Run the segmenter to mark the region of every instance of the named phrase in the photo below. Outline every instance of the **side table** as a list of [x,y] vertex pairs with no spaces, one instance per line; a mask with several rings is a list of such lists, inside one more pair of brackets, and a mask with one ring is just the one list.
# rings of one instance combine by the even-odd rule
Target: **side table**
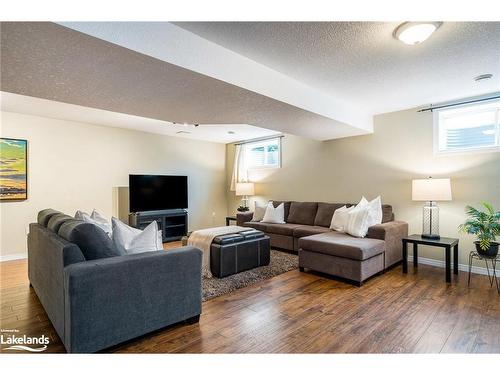
[[226,226],[229,226],[230,225],[230,221],[235,221],[236,223],[237,219],[236,216],[227,216],[225,220],[226,220]]
[[407,273],[408,269],[408,243],[413,243],[413,262],[414,268],[418,268],[418,246],[419,244],[423,245],[434,246],[445,248],[446,269],[445,276],[446,283],[451,283],[451,248],[453,247],[453,269],[454,274],[458,275],[458,244],[459,240],[456,238],[450,238],[442,237],[439,239],[428,239],[416,234],[413,234],[402,239],[403,263],[403,273]]

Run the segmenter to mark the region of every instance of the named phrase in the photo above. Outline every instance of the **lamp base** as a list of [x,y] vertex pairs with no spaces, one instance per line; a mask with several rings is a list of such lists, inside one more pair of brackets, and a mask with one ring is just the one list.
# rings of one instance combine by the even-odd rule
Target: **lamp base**
[[440,240],[439,229],[439,207],[433,202],[428,202],[428,204],[424,205],[423,210],[423,215],[422,238],[434,240]]
[[438,240],[440,239],[440,235],[434,234],[422,234],[421,237],[427,239]]

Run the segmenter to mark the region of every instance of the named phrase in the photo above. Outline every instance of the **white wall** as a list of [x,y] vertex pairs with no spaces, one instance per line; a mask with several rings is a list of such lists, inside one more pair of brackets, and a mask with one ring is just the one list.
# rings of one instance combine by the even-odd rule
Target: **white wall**
[[190,140],[122,129],[7,112],[1,112],[1,137],[28,139],[28,200],[17,202],[0,202],[0,254],[3,260],[26,254],[26,229],[29,223],[35,221],[38,210],[50,207],[71,215],[79,208],[89,212],[94,208],[109,217],[119,215],[118,187],[128,186],[128,174],[172,174],[187,175],[189,183],[189,230],[216,225],[223,225],[227,210],[225,178],[225,145],[215,143]]
[[[381,195],[384,203],[393,205],[396,219],[408,221],[410,233],[421,233],[422,213],[422,202],[412,202],[411,197],[411,179],[429,177],[451,177],[453,202],[441,202],[440,229],[442,236],[460,238],[459,262],[466,265],[468,253],[473,249],[473,236],[458,234],[457,226],[465,220],[464,207],[468,204],[477,206],[482,199],[491,203],[500,210],[500,152],[439,156],[433,154],[432,113],[417,113],[415,108],[376,116],[374,134],[322,142],[313,141],[288,135],[283,138],[282,168],[250,173],[256,184],[256,199],[264,199],[339,202],[357,202],[364,194],[368,199]],[[443,251],[437,248],[423,247],[419,255],[436,260],[444,260]],[[226,182],[229,187],[234,155],[234,145],[228,145],[226,158],[227,170]],[[241,197],[235,197],[234,192],[228,192],[228,213],[234,213]]]

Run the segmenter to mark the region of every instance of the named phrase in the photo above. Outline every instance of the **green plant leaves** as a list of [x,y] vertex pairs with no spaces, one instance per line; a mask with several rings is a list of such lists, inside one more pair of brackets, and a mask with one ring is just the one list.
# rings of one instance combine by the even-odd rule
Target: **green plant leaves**
[[481,204],[485,209],[485,211],[478,210],[474,207],[468,205],[465,207],[465,211],[469,218],[462,224],[458,227],[460,232],[476,235],[478,239],[481,249],[485,250],[489,249],[491,242],[495,242],[496,236],[500,236],[500,211],[496,212],[491,204],[483,201]]

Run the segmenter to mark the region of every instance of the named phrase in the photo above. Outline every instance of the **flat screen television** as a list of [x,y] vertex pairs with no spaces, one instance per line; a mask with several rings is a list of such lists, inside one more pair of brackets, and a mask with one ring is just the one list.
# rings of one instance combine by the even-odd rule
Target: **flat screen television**
[[135,212],[150,211],[172,209],[183,209],[188,208],[188,197],[187,176],[146,175],[129,175],[129,198],[130,212]]

